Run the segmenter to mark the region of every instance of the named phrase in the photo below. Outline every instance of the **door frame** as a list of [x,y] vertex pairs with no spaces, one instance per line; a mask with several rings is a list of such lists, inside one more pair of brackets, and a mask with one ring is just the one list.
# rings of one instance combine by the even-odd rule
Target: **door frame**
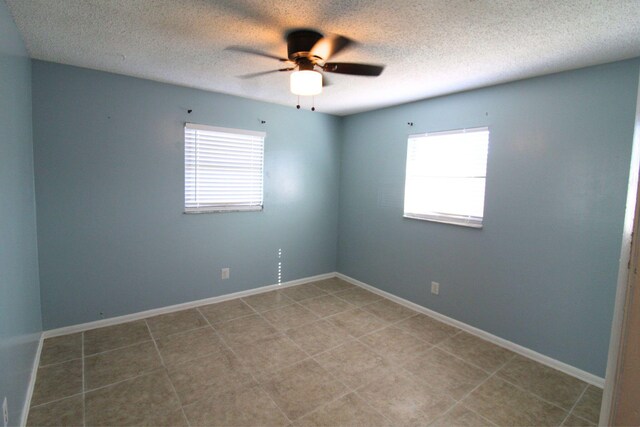
[[633,288],[636,276],[630,273],[640,267],[640,210],[640,189],[639,185],[640,163],[640,72],[639,78],[631,158],[630,165],[629,182],[624,222],[614,310],[602,402],[599,425],[609,426],[613,423],[619,398],[618,393],[619,380],[621,375],[623,351],[626,337],[625,330],[627,316],[626,315],[632,294],[629,290]]

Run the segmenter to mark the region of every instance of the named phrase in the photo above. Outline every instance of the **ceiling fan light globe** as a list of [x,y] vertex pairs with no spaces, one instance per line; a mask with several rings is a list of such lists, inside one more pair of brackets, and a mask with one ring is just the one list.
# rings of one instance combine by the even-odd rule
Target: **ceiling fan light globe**
[[322,91],[322,74],[316,71],[310,70],[300,70],[292,73],[290,77],[290,89],[293,94],[301,96],[310,96],[319,95]]

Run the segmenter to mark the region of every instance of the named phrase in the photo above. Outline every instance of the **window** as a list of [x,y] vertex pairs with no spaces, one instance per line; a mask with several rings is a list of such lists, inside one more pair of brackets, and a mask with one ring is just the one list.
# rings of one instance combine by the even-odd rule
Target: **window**
[[404,209],[404,217],[481,228],[483,219],[487,159],[489,139],[489,128],[476,128],[408,136]]
[[265,133],[242,130],[221,128],[185,123],[185,213],[196,213],[234,211],[252,211],[263,210],[263,165]]

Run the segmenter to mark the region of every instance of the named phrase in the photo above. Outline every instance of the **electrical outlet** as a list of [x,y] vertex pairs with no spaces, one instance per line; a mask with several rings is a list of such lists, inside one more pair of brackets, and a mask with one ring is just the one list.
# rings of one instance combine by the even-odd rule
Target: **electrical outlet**
[[221,271],[221,279],[224,280],[229,279],[230,275],[230,268],[222,268]]
[[9,422],[8,405],[7,399],[5,396],[4,398],[2,407],[3,411],[3,415],[4,427],[7,427]]
[[431,293],[437,295],[439,295],[439,288],[440,284],[437,282],[432,281],[431,284]]

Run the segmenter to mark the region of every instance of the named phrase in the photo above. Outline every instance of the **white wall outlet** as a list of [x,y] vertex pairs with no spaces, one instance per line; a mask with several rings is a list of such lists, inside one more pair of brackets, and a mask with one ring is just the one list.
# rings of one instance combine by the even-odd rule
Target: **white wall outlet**
[[5,396],[4,398],[2,407],[3,411],[3,415],[4,427],[7,427],[9,423],[8,404],[7,399]]
[[230,268],[222,268],[221,271],[221,279],[224,280],[229,279],[230,275]]
[[439,290],[440,284],[437,282],[432,281],[431,284],[431,293],[437,295],[439,295]]

